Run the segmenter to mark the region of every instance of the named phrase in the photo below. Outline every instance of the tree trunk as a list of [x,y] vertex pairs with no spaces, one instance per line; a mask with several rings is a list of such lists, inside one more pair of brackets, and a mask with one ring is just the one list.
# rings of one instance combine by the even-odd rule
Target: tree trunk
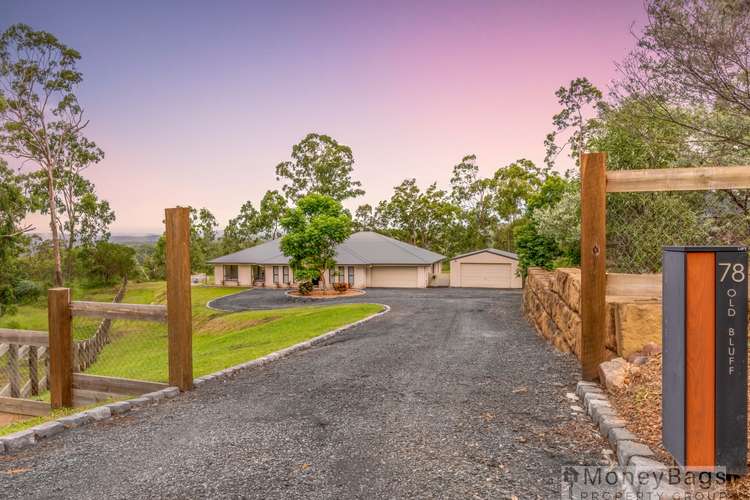
[[325,276],[325,269],[319,270],[319,272],[320,276],[319,277],[319,286],[323,291],[327,290],[327,288]]
[[51,165],[46,167],[47,173],[50,220],[50,226],[52,234],[53,253],[55,262],[54,277],[54,286],[59,287],[63,286],[63,280],[59,233],[57,222],[57,210],[55,194],[53,168]]

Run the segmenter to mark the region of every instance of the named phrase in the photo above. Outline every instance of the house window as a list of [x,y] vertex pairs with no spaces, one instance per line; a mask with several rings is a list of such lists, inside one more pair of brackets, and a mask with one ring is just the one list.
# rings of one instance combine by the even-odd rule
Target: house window
[[223,275],[225,281],[238,281],[238,265],[224,265],[223,268]]
[[335,272],[333,269],[329,269],[329,283],[332,284],[335,282]]
[[279,282],[279,266],[273,266],[273,282],[274,284],[278,284]]
[[354,287],[354,279],[355,275],[354,266],[348,266],[347,271],[348,271],[347,282],[350,287]]
[[288,284],[290,283],[289,276],[289,267],[287,266],[283,266],[283,282],[284,284]]
[[342,283],[344,282],[344,268],[343,266],[339,266],[337,269],[337,282]]

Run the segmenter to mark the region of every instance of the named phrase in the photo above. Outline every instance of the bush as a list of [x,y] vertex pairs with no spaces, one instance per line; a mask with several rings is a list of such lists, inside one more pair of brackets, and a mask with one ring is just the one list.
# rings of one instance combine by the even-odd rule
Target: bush
[[333,283],[333,289],[339,293],[344,293],[348,288],[348,284],[346,283],[336,282],[338,283]]
[[302,295],[309,295],[312,293],[313,289],[313,283],[310,281],[304,281],[299,284],[298,289],[299,293]]
[[26,280],[21,280],[15,287],[14,291],[16,300],[20,303],[30,303],[36,301],[41,296],[43,291],[41,286],[34,281]]

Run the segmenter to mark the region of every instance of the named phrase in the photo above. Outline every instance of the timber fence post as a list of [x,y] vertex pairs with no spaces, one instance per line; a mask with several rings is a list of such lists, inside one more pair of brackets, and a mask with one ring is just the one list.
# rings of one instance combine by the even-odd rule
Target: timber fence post
[[192,366],[192,318],[190,273],[191,273],[189,244],[190,236],[189,208],[179,207],[166,209],[166,260],[167,294],[169,384],[177,387],[182,391],[191,390],[193,377]]
[[583,379],[592,381],[598,379],[598,366],[604,359],[604,351],[606,331],[606,153],[590,153],[581,155],[581,320],[581,340],[580,353]]
[[50,388],[51,408],[72,407],[73,402],[72,379],[73,370],[72,335],[70,296],[70,288],[50,288],[48,292],[49,362],[48,384]]

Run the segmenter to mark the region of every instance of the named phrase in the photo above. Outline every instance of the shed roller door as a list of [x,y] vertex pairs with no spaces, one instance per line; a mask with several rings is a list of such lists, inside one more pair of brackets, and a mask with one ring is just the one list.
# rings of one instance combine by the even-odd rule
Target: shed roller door
[[372,268],[371,287],[386,287],[409,288],[413,288],[417,287],[417,267],[402,267],[394,266],[392,267],[376,267]]
[[495,288],[510,288],[511,284],[511,264],[469,263],[461,263],[461,287],[468,287]]

